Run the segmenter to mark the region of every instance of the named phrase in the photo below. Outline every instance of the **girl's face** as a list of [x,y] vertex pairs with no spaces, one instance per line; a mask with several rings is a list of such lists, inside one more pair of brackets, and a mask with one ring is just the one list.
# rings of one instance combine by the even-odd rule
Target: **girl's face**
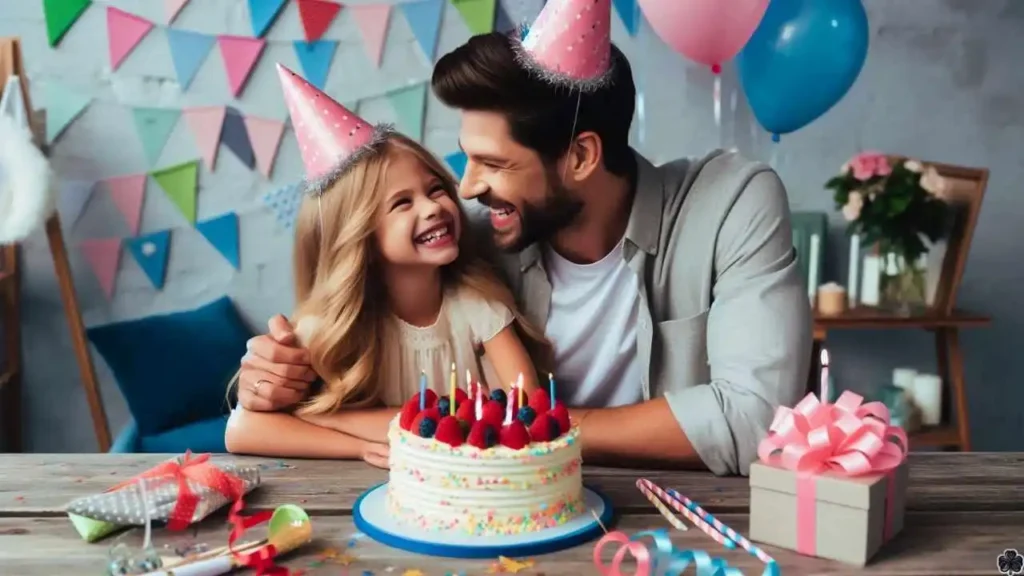
[[410,152],[397,150],[389,165],[384,181],[384,194],[375,235],[380,252],[386,262],[396,265],[423,265],[439,267],[449,264],[457,258],[459,253],[458,241],[460,236],[460,210],[454,198],[444,189],[441,180]]

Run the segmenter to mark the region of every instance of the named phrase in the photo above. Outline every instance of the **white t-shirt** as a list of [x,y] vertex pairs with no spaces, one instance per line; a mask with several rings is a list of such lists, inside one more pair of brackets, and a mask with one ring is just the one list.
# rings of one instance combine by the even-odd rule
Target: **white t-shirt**
[[554,346],[556,373],[556,392],[568,406],[594,407],[610,407],[640,403],[643,399],[641,372],[637,355],[637,330],[639,295],[636,275],[627,265],[622,254],[623,240],[600,261],[590,264],[577,264],[563,258],[550,248],[546,250],[547,270],[552,289],[546,335]]

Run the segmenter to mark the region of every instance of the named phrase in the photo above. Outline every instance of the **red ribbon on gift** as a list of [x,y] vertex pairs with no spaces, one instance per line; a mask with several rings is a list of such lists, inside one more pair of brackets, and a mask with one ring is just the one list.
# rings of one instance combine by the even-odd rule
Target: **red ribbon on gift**
[[244,490],[243,480],[222,470],[209,461],[211,456],[208,452],[195,457],[190,451],[186,451],[180,461],[176,458],[163,463],[143,473],[109,488],[107,492],[117,491],[145,479],[154,479],[158,482],[147,484],[147,489],[155,488],[165,483],[176,482],[178,486],[178,497],[166,523],[169,530],[183,530],[192,523],[193,517],[200,500],[199,496],[193,492],[189,484],[189,480],[219,492],[229,500],[240,501]]
[[893,517],[892,503],[895,491],[894,472],[905,460],[909,449],[906,433],[901,427],[890,424],[890,411],[880,402],[863,403],[863,397],[846,390],[834,404],[820,401],[813,393],[809,394],[793,408],[779,407],[766,437],[758,446],[758,457],[765,464],[797,472],[797,552],[815,556],[816,541],[815,476],[824,473],[849,477],[877,474],[887,474],[887,495],[883,537],[887,540],[891,533]]

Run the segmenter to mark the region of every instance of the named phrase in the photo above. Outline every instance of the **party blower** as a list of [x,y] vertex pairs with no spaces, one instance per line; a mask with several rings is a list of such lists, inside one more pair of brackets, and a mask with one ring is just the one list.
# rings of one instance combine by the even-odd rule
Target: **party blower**
[[311,520],[303,509],[294,505],[282,505],[275,510],[269,522],[267,539],[240,544],[231,548],[227,546],[212,550],[189,558],[166,561],[160,570],[147,573],[143,576],[217,576],[248,565],[245,558],[271,558],[289,553],[311,540],[312,534]]

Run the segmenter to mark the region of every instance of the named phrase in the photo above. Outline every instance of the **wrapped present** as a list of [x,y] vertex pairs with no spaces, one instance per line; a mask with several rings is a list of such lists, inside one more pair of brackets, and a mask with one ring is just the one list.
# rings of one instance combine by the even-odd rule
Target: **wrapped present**
[[238,501],[260,483],[260,475],[258,466],[239,467],[232,465],[211,463],[209,454],[194,455],[187,451],[183,456],[175,457],[137,476],[110,488],[102,493],[77,499],[65,507],[70,519],[83,539],[93,542],[123,527],[145,525],[148,520],[166,523],[167,529],[180,530],[204,518],[224,505]]
[[847,391],[833,404],[821,402],[811,393],[794,408],[779,408],[767,436],[758,448],[759,461],[750,466],[750,539],[804,554],[864,566],[882,545],[902,530],[908,472],[906,462],[908,444],[905,430],[891,424],[888,409],[880,402],[864,403],[860,395]]

